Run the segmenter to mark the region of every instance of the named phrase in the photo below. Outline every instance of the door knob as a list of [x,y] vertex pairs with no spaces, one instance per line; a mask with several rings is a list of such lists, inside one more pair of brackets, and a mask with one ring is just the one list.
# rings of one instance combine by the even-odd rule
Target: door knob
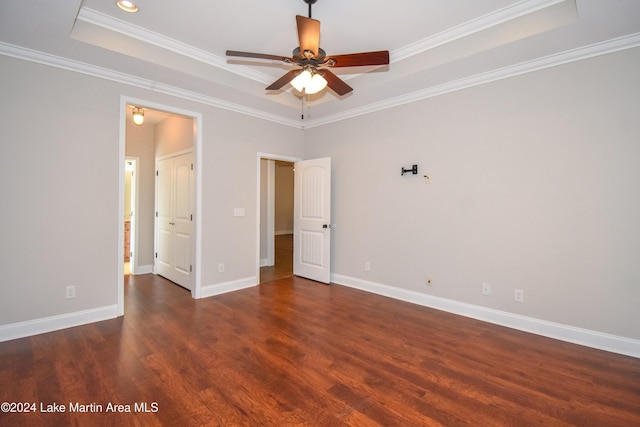
[[331,224],[323,224],[322,228],[324,229],[331,228]]

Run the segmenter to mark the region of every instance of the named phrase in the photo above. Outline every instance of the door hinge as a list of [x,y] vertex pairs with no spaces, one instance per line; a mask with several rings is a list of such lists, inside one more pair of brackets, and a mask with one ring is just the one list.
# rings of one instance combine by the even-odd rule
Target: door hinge
[[158,217],[158,213],[156,210],[155,215],[156,219]]
[[159,176],[159,172],[157,170],[156,172],[156,176]]
[[159,253],[155,252],[155,258],[158,258],[158,254]]
[[190,218],[190,220],[193,221],[193,216],[191,213]]
[[191,167],[192,172],[194,170],[194,166],[192,162]]
[[190,270],[188,271],[192,272],[192,265],[190,265]]

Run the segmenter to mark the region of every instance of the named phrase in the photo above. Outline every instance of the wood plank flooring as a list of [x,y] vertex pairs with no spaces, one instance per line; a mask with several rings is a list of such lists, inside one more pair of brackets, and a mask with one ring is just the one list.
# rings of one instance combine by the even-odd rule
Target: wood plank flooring
[[264,267],[260,268],[260,283],[262,283],[293,276],[293,234],[286,234],[284,235],[276,235],[274,241],[274,266]]
[[[379,426],[640,426],[640,360],[544,338],[335,285],[325,285],[295,277],[269,282],[252,288],[195,301],[187,291],[155,275],[127,277],[125,317],[46,334],[0,343],[0,402],[32,402],[38,405],[36,413],[0,413],[0,426],[154,426]],[[136,406],[146,402],[149,412],[107,413],[108,403]],[[65,413],[42,413],[39,406],[57,403],[67,408]],[[70,412],[70,403],[86,405],[85,409],[102,407],[102,411],[90,413]]]

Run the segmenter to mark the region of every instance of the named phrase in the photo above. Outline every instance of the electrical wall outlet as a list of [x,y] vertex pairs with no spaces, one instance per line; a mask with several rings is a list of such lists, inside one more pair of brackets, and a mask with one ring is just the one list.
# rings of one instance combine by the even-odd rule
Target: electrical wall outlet
[[524,290],[519,289],[515,289],[514,294],[514,300],[517,302],[524,302]]
[[225,267],[224,263],[220,263],[218,266],[218,271],[219,273],[223,273],[225,271]]
[[370,262],[365,262],[364,266],[364,270],[368,272],[369,271],[371,271],[371,266]]
[[490,295],[491,295],[491,285],[487,283],[482,283],[482,294],[487,296]]
[[76,297],[76,287],[74,286],[67,286],[65,289],[65,298],[67,299],[71,299]]

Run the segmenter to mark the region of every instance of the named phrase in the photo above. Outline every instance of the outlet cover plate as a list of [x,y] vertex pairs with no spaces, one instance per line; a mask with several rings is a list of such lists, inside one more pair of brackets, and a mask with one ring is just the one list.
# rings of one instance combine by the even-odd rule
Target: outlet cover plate
[[491,295],[491,285],[487,283],[483,283],[482,286],[482,294],[487,296],[490,295]]
[[519,289],[515,289],[514,294],[514,300],[521,303],[524,302],[524,290]]

